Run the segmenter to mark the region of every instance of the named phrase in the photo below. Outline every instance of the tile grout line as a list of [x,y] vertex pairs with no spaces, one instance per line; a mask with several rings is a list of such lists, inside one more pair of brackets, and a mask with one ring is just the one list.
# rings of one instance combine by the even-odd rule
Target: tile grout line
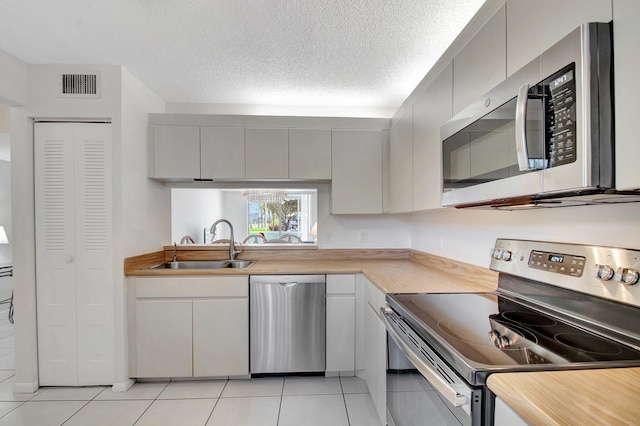
[[[85,403],[77,410],[70,416],[64,421],[60,424],[61,426],[65,424],[66,423],[77,414],[91,402],[90,400],[88,401],[84,401]],[[54,402],[52,401],[44,401],[47,402]],[[36,402],[38,401],[33,401]]]
[[[156,396],[146,408],[134,422],[132,425],[134,425],[140,421],[140,420],[153,404],[158,398],[167,388],[171,382],[172,381],[169,381]],[[136,385],[134,383],[134,385],[132,387]]]
[[277,426],[280,424],[280,418],[282,410],[282,406],[284,394],[284,387],[285,385],[286,377],[283,377],[282,387],[280,395],[280,401],[278,409],[278,413],[276,425]]
[[213,408],[209,414],[203,426],[205,426],[210,422],[212,415],[213,417],[213,413],[220,402],[223,393],[229,383],[230,379],[228,377],[218,397],[217,398]]
[[351,422],[349,416],[349,412],[346,400],[346,397],[344,392],[344,388],[342,382],[342,378],[343,377],[339,376],[339,380],[340,386],[342,392],[342,396],[346,414],[347,420],[347,424],[351,426]]

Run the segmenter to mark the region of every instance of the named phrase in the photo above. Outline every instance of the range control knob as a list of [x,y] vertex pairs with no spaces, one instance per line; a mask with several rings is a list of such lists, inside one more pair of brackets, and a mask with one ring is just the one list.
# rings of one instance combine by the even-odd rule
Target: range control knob
[[628,268],[619,267],[616,271],[614,278],[618,281],[626,285],[633,285],[639,282],[640,276],[639,272],[636,270]]
[[491,330],[488,334],[490,339],[495,346],[500,349],[504,349],[509,347],[511,343],[509,338],[500,334],[499,332],[495,330]]
[[497,260],[500,260],[502,256],[503,251],[500,249],[494,249],[492,253],[492,257]]
[[512,258],[512,252],[508,250],[504,250],[501,255],[501,259],[505,261],[510,261]]
[[607,281],[612,279],[614,275],[614,271],[612,267],[605,265],[596,264],[594,267],[593,272],[593,276],[603,281]]

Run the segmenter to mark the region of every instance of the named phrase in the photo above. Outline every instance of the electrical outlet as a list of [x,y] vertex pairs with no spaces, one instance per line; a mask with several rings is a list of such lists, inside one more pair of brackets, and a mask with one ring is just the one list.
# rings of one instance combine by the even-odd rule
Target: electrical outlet
[[323,241],[321,241],[325,244],[330,244],[331,242],[331,232],[324,232],[323,235]]
[[368,232],[366,231],[361,231],[360,234],[360,243],[364,243],[368,242]]

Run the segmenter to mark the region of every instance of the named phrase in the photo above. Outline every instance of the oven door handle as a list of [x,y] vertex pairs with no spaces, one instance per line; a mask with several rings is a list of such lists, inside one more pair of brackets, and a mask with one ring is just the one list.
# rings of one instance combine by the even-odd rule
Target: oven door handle
[[423,361],[417,356],[411,348],[399,335],[393,328],[387,317],[386,312],[389,308],[380,307],[381,318],[389,334],[393,339],[405,355],[410,361],[435,389],[451,404],[456,407],[464,406],[467,402],[467,397],[454,389],[436,373]]

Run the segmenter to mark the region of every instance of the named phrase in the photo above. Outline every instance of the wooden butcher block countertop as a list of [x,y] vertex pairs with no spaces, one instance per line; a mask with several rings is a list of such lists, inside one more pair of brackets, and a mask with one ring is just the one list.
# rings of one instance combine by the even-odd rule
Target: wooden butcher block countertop
[[[165,247],[165,251],[130,258],[125,261],[125,275],[132,276],[218,275],[266,275],[299,274],[343,274],[362,273],[381,290],[386,293],[441,292],[483,292],[496,290],[498,274],[485,268],[410,250],[285,250],[256,250],[242,255],[240,259],[257,260],[251,267],[240,269],[180,270],[162,269],[145,269],[152,265],[171,260],[173,247]],[[219,255],[228,258],[228,250],[223,251],[215,250],[216,256],[211,256],[211,249],[205,254],[196,247],[178,247],[178,260],[214,260]]]
[[490,389],[510,406],[530,424],[541,425],[640,425],[640,368],[617,368],[619,369],[581,370],[545,372],[503,373],[490,375],[487,382]]

